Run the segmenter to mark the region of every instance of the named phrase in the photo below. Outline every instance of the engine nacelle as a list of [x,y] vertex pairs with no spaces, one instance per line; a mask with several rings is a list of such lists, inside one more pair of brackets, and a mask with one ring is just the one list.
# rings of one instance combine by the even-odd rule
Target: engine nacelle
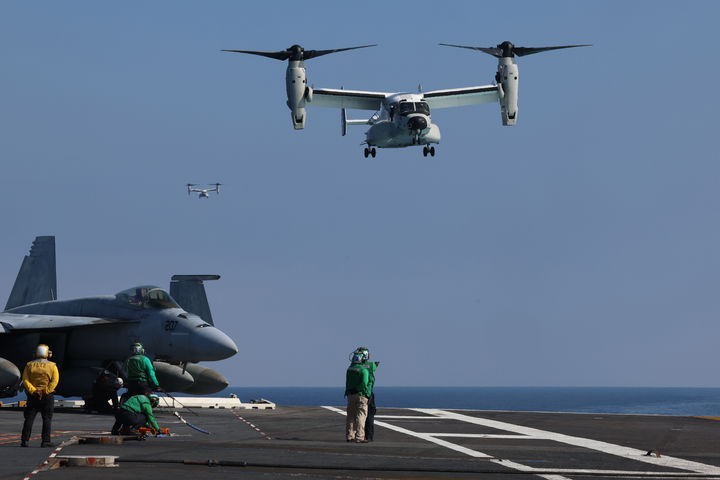
[[302,61],[290,61],[286,73],[286,78],[287,104],[291,111],[292,122],[295,129],[303,129],[305,125],[305,118],[306,114],[305,109],[305,98],[307,82],[306,79],[306,72]]
[[10,397],[16,395],[20,383],[21,375],[19,370],[15,364],[8,360],[0,357],[0,398],[5,397]]
[[499,59],[496,79],[501,87],[500,92],[500,100],[502,123],[506,126],[512,126],[516,124],[518,111],[518,91],[519,73],[517,64],[514,63],[512,58],[507,57],[503,57]]

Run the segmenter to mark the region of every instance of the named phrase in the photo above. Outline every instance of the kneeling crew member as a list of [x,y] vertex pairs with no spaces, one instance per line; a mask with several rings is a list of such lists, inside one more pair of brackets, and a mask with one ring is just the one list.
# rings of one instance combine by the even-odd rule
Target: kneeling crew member
[[136,434],[138,428],[145,426],[152,427],[157,433],[160,428],[157,423],[153,414],[152,408],[157,407],[159,403],[159,398],[156,394],[142,395],[134,395],[122,404],[116,416],[116,420],[111,432],[114,435],[119,435],[121,431]]
[[53,393],[59,381],[59,374],[56,364],[48,360],[52,353],[47,345],[41,344],[36,347],[35,360],[27,363],[23,372],[22,383],[27,395],[27,401],[24,413],[24,423],[21,436],[21,447],[27,447],[31,434],[32,426],[37,413],[41,414],[43,423],[42,428],[42,440],[41,447],[50,447],[54,446],[51,442],[51,427],[54,405],[54,397]]

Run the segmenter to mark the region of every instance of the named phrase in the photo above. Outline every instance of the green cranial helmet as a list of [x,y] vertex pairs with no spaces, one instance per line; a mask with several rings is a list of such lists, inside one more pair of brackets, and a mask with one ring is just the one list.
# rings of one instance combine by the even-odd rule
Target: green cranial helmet
[[361,354],[362,358],[362,362],[367,362],[365,361],[369,360],[370,355],[369,350],[367,347],[357,347],[359,348],[355,351]]
[[159,404],[159,400],[160,400],[159,396],[154,394],[151,394],[148,396],[152,407],[157,407]]
[[362,357],[363,359],[362,353],[357,350],[354,350],[349,356],[351,363],[362,363]]
[[141,355],[145,353],[145,352],[144,348],[142,344],[138,342],[136,342],[131,347],[133,356],[134,355]]

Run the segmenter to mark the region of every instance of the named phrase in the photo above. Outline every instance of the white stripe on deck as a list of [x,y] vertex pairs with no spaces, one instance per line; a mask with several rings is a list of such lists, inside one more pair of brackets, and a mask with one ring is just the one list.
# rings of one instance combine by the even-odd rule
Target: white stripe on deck
[[498,439],[508,439],[531,440],[539,440],[544,438],[530,436],[520,435],[487,434],[478,434],[456,433],[438,433],[429,432],[420,434],[424,435],[430,435],[436,437],[445,437],[468,438]]
[[[476,458],[485,458],[487,461],[523,472],[537,475],[549,480],[570,480],[559,474],[572,475],[584,474],[605,475],[622,475],[651,476],[673,478],[681,478],[687,473],[679,472],[631,471],[588,469],[536,468],[506,460],[499,460],[487,454],[443,440],[437,437],[548,440],[597,451],[603,453],[658,466],[683,470],[699,474],[704,477],[720,477],[720,467],[669,456],[657,457],[646,456],[646,451],[600,441],[567,435],[499,421],[466,415],[439,409],[425,409],[417,408],[412,410],[429,415],[424,417],[414,416],[383,416],[383,418],[403,420],[412,419],[441,419],[454,420],[514,433],[516,435],[484,434],[468,434],[416,432],[384,422],[375,421],[376,425],[427,441]],[[347,413],[343,410],[333,407],[325,406],[324,408],[342,415]]]
[[[476,458],[485,458],[489,462],[512,469],[534,474],[535,469],[512,461],[495,459],[490,455],[437,438],[437,434],[415,432],[407,429],[384,422],[375,421],[374,425],[383,427],[436,444],[463,454]],[[570,480],[569,478],[553,474],[544,475],[539,472],[537,475],[548,480]],[[346,411],[330,406],[322,406],[324,408],[342,415],[346,415]],[[428,418],[439,418],[437,416]]]
[[704,474],[720,476],[720,467],[674,457],[664,456],[660,458],[647,456],[645,451],[590,439],[546,431],[483,418],[470,416],[438,409],[413,409],[413,410],[445,419],[459,420],[464,422],[535,437],[589,449],[612,455],[659,466],[684,470]]

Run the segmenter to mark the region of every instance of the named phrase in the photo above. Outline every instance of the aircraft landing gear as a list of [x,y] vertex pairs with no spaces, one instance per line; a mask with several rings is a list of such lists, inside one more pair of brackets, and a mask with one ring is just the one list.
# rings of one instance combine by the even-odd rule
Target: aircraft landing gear
[[364,151],[364,157],[367,158],[371,155],[374,159],[376,156],[376,150],[373,146],[372,148],[365,148]]
[[435,150],[434,146],[429,146],[431,147],[425,146],[423,148],[423,156],[426,157],[427,157],[428,153],[432,156],[434,157],[435,155]]

